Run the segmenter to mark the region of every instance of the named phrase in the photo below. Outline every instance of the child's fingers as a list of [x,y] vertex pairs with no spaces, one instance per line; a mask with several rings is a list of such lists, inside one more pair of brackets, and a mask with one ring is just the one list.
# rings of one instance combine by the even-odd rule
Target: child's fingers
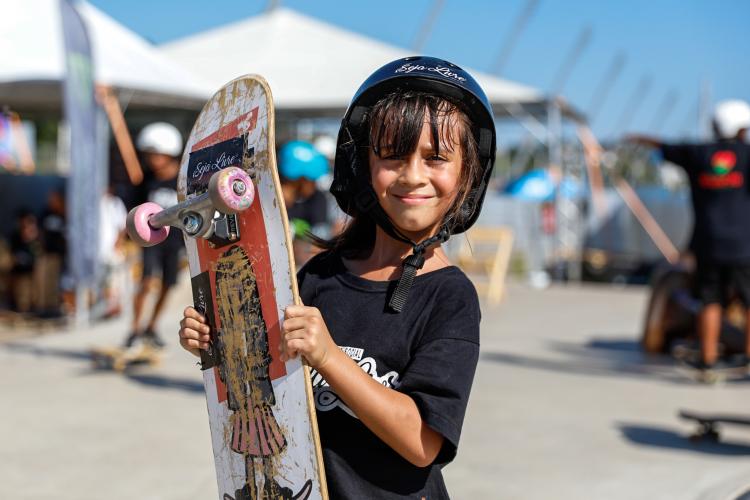
[[186,318],[190,318],[196,320],[201,323],[206,323],[206,317],[200,313],[192,306],[189,306],[184,309],[183,316]]
[[207,324],[200,322],[197,319],[186,317],[180,321],[180,325],[182,329],[191,329],[201,333],[206,334],[210,333],[210,328]]
[[306,326],[308,321],[306,317],[294,317],[285,320],[282,324],[282,331],[285,333],[292,332],[298,330],[304,329]]
[[320,312],[317,308],[300,305],[289,305],[285,310],[285,318],[289,319],[290,318],[310,316],[320,316]]
[[200,350],[208,350],[208,342],[203,342],[193,339],[189,339],[181,338],[180,343],[182,347],[190,352],[195,356],[200,357]]
[[285,346],[283,353],[290,359],[295,359],[299,354],[304,347],[304,340],[300,339],[293,339],[284,342]]
[[285,362],[290,359],[294,359],[298,354],[297,350],[293,349],[290,349],[286,342],[281,342],[279,346],[280,352],[281,350],[280,357],[281,361]]
[[197,340],[202,342],[206,342],[210,341],[210,335],[190,328],[181,328],[179,331],[179,335],[181,339],[188,339]]

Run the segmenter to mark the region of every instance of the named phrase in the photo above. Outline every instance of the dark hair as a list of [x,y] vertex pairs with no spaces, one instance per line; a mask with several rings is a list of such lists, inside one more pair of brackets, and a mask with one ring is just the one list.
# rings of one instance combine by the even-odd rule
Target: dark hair
[[[473,124],[459,102],[432,93],[409,91],[396,91],[385,96],[376,103],[365,117],[366,122],[362,129],[362,136],[356,138],[360,165],[368,166],[370,149],[379,157],[384,153],[404,156],[412,153],[416,149],[426,118],[429,122],[435,153],[439,154],[441,147],[451,151],[456,143],[461,147],[462,159],[457,196],[442,222],[450,228],[453,222],[460,222],[464,214],[460,209],[473,186],[481,180],[481,169]],[[356,214],[349,221],[342,233],[327,240],[307,234],[313,244],[327,250],[338,250],[347,258],[366,258],[371,252],[375,239],[375,221],[367,214]],[[460,137],[453,137],[453,123],[459,123]],[[370,168],[361,168],[358,175],[366,175],[369,184]]]

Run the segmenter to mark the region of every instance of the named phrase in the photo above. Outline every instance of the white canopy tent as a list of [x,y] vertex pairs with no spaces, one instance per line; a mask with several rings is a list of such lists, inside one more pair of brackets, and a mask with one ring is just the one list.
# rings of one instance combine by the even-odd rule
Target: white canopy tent
[[[217,89],[230,80],[245,73],[256,73],[262,75],[269,81],[277,108],[283,111],[294,111],[297,116],[341,116],[358,86],[378,67],[392,60],[413,54],[401,48],[395,47],[304,15],[286,8],[276,8],[259,15],[162,45],[161,52],[185,68],[206,79],[213,89]],[[504,105],[509,103],[526,104],[545,102],[545,96],[536,89],[478,72],[469,70],[479,81],[499,115],[508,114]]]
[[[161,54],[148,42],[87,2],[78,2],[76,7],[88,29],[93,55],[96,82],[112,86],[126,96],[132,106],[144,105],[199,110],[211,93],[211,89],[196,76],[187,72]],[[3,28],[0,32],[0,52],[2,56],[0,67],[0,103],[18,107],[44,108],[59,107],[61,99],[60,83],[65,73],[62,30],[58,0],[26,0],[5,2],[2,10]]]

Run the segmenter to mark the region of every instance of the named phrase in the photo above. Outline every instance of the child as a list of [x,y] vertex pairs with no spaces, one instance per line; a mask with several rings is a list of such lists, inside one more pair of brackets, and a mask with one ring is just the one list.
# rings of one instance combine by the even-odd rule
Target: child
[[[169,294],[178,280],[179,264],[184,247],[183,237],[180,231],[172,231],[163,243],[142,249],[143,272],[134,297],[131,330],[124,343],[124,347],[130,348],[137,342],[142,341],[158,348],[163,347],[163,341],[156,331],[156,326]],[[136,141],[136,146],[147,168],[145,179],[141,186],[143,198],[164,207],[169,207],[177,204],[177,180],[180,168],[180,157],[183,146],[182,137],[177,127],[165,122],[156,122],[148,125],[141,130]],[[145,328],[143,328],[142,321],[146,315],[145,308],[146,299],[153,290],[158,294]]]
[[[740,100],[729,100],[717,103],[712,122],[715,140],[699,144],[668,144],[657,138],[637,135],[628,137],[630,142],[660,149],[664,159],[685,168],[690,185],[694,219],[694,225],[690,248],[696,259],[695,277],[693,283],[695,297],[701,301],[697,324],[699,334],[701,357],[694,364],[699,371],[699,381],[716,382],[717,376],[714,371],[716,363],[721,361],[719,354],[719,342],[721,334],[723,309],[728,301],[728,292],[733,285],[746,308],[750,303],[750,223],[747,215],[750,208],[750,193],[746,179],[750,176],[750,146],[745,141],[745,135],[750,126],[750,104]],[[750,309],[747,309],[745,356],[739,362],[747,366],[750,359]]]
[[[317,240],[327,250],[313,258],[298,274],[302,305],[286,307],[280,358],[285,361],[301,355],[311,367],[322,447],[330,498],[449,498],[440,470],[455,457],[466,406],[478,358],[480,309],[476,292],[465,274],[449,263],[441,245],[449,236],[467,230],[478,216],[495,156],[495,130],[490,106],[481,88],[468,73],[447,61],[426,57],[412,57],[391,62],[374,73],[358,90],[341,124],[331,192],[351,219],[344,232],[330,240]],[[189,307],[180,325],[181,346],[195,354],[208,346],[209,329],[203,316]]]

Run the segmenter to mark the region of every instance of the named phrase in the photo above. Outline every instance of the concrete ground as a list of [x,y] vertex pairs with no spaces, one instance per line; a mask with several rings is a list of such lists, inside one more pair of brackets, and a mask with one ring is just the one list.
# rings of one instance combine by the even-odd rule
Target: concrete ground
[[[750,428],[726,428],[720,444],[693,444],[685,438],[694,428],[676,417],[679,408],[750,414],[749,384],[742,381],[707,387],[695,384],[666,360],[643,357],[637,343],[647,290],[587,286],[553,287],[543,292],[512,284],[502,306],[483,309],[482,352],[457,460],[443,471],[454,499],[643,499],[726,500],[743,486],[750,486]],[[0,331],[0,413],[0,498],[74,500],[103,499],[203,500],[217,497],[202,384],[194,359],[174,343],[166,350],[162,366],[137,368],[123,375],[93,369],[87,352],[91,346],[119,343],[127,331],[127,321],[120,319],[81,329],[69,328],[38,333],[35,328]],[[188,281],[184,277],[159,327],[164,335],[175,338],[181,309],[191,301]]]

